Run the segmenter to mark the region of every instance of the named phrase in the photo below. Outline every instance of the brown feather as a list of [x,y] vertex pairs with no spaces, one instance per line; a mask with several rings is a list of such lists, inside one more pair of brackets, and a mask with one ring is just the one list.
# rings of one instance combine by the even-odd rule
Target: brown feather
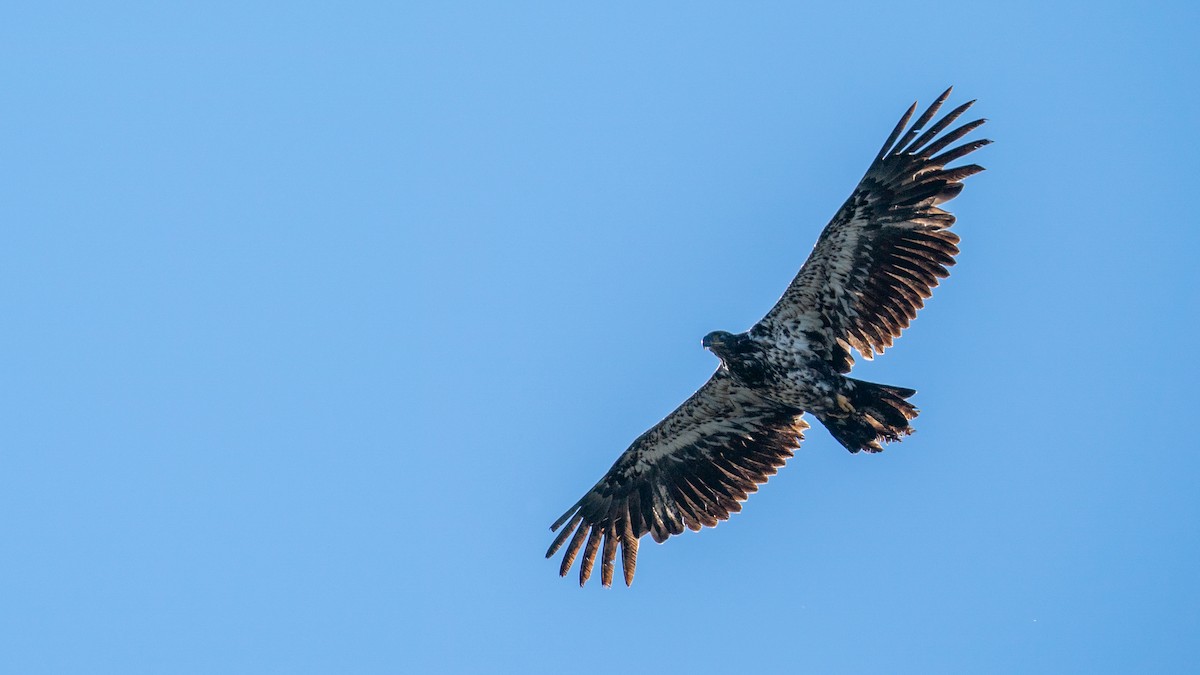
[[601,572],[601,584],[606,587],[611,587],[614,573],[614,563],[618,540],[615,529],[615,525],[610,524],[608,530],[605,535],[603,546]]
[[583,586],[590,577],[594,566],[595,560],[601,541],[603,533],[599,526],[593,526],[580,562],[579,579],[580,586]]
[[578,527],[564,555],[560,569],[560,576],[565,576],[573,563],[580,548],[590,529],[590,525],[583,521]]

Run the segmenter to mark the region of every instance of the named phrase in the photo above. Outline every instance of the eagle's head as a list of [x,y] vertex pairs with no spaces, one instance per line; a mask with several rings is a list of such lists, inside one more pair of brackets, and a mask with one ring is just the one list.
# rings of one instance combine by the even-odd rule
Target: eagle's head
[[705,336],[702,340],[702,347],[709,350],[716,355],[724,360],[730,353],[734,347],[736,342],[736,336],[726,331],[713,331]]

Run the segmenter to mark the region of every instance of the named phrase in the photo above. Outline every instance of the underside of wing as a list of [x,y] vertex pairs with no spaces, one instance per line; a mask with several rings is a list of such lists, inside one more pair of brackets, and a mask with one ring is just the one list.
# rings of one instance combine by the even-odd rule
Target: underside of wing
[[687,528],[694,530],[716,525],[741,509],[741,503],[784,464],[799,445],[807,425],[800,417],[801,411],[778,406],[739,386],[721,369],[704,386],[665,419],[638,438],[588,493],[551,526],[551,531],[561,530],[546,553],[547,559],[567,544],[559,573],[565,576],[582,549],[579,576],[581,586],[587,581],[599,556],[602,584],[611,586],[618,544],[627,586],[633,581],[639,538],[648,533],[659,543]]
[[760,330],[820,330],[829,338],[829,358],[841,372],[847,372],[853,363],[848,348],[853,348],[869,359],[888,348],[914,318],[941,278],[947,277],[957,254],[959,237],[949,230],[956,218],[938,206],[960,194],[964,179],[985,170],[976,163],[947,169],[948,164],[991,142],[987,140],[971,141],[946,149],[986,122],[981,118],[945,132],[975,101],[964,103],[927,127],[950,94],[949,88],[909,127],[916,103],[905,113],[857,187],[819,237],[814,250],[779,302],[756,328]]

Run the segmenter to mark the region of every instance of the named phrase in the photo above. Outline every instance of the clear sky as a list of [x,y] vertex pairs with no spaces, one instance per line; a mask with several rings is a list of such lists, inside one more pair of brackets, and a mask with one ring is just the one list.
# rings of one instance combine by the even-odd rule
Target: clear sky
[[[64,3],[10,6],[0,30],[0,654],[3,673],[389,673],[446,672],[1182,673],[1200,671],[1200,448],[1197,441],[1198,230],[1199,70],[1196,3],[720,3],[536,4]],[[707,331],[748,329],[776,300],[905,107],[956,85],[953,104],[974,98],[994,144],[976,155],[987,168],[952,205],[963,242],[959,264],[897,346],[855,376],[918,389],[918,434],[876,456],[849,455],[816,423],[795,458],[727,523],[656,546],[645,538],[633,588],[580,587],[543,557],[552,521],[598,479],[627,444],[704,382],[717,363],[698,343]]]

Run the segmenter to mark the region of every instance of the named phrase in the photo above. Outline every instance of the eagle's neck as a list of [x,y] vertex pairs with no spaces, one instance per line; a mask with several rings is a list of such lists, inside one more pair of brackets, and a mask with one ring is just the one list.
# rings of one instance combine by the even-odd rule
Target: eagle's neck
[[737,378],[749,386],[761,383],[764,377],[763,362],[761,358],[761,349],[757,342],[747,332],[730,336],[723,341],[719,348],[713,350],[727,370]]

